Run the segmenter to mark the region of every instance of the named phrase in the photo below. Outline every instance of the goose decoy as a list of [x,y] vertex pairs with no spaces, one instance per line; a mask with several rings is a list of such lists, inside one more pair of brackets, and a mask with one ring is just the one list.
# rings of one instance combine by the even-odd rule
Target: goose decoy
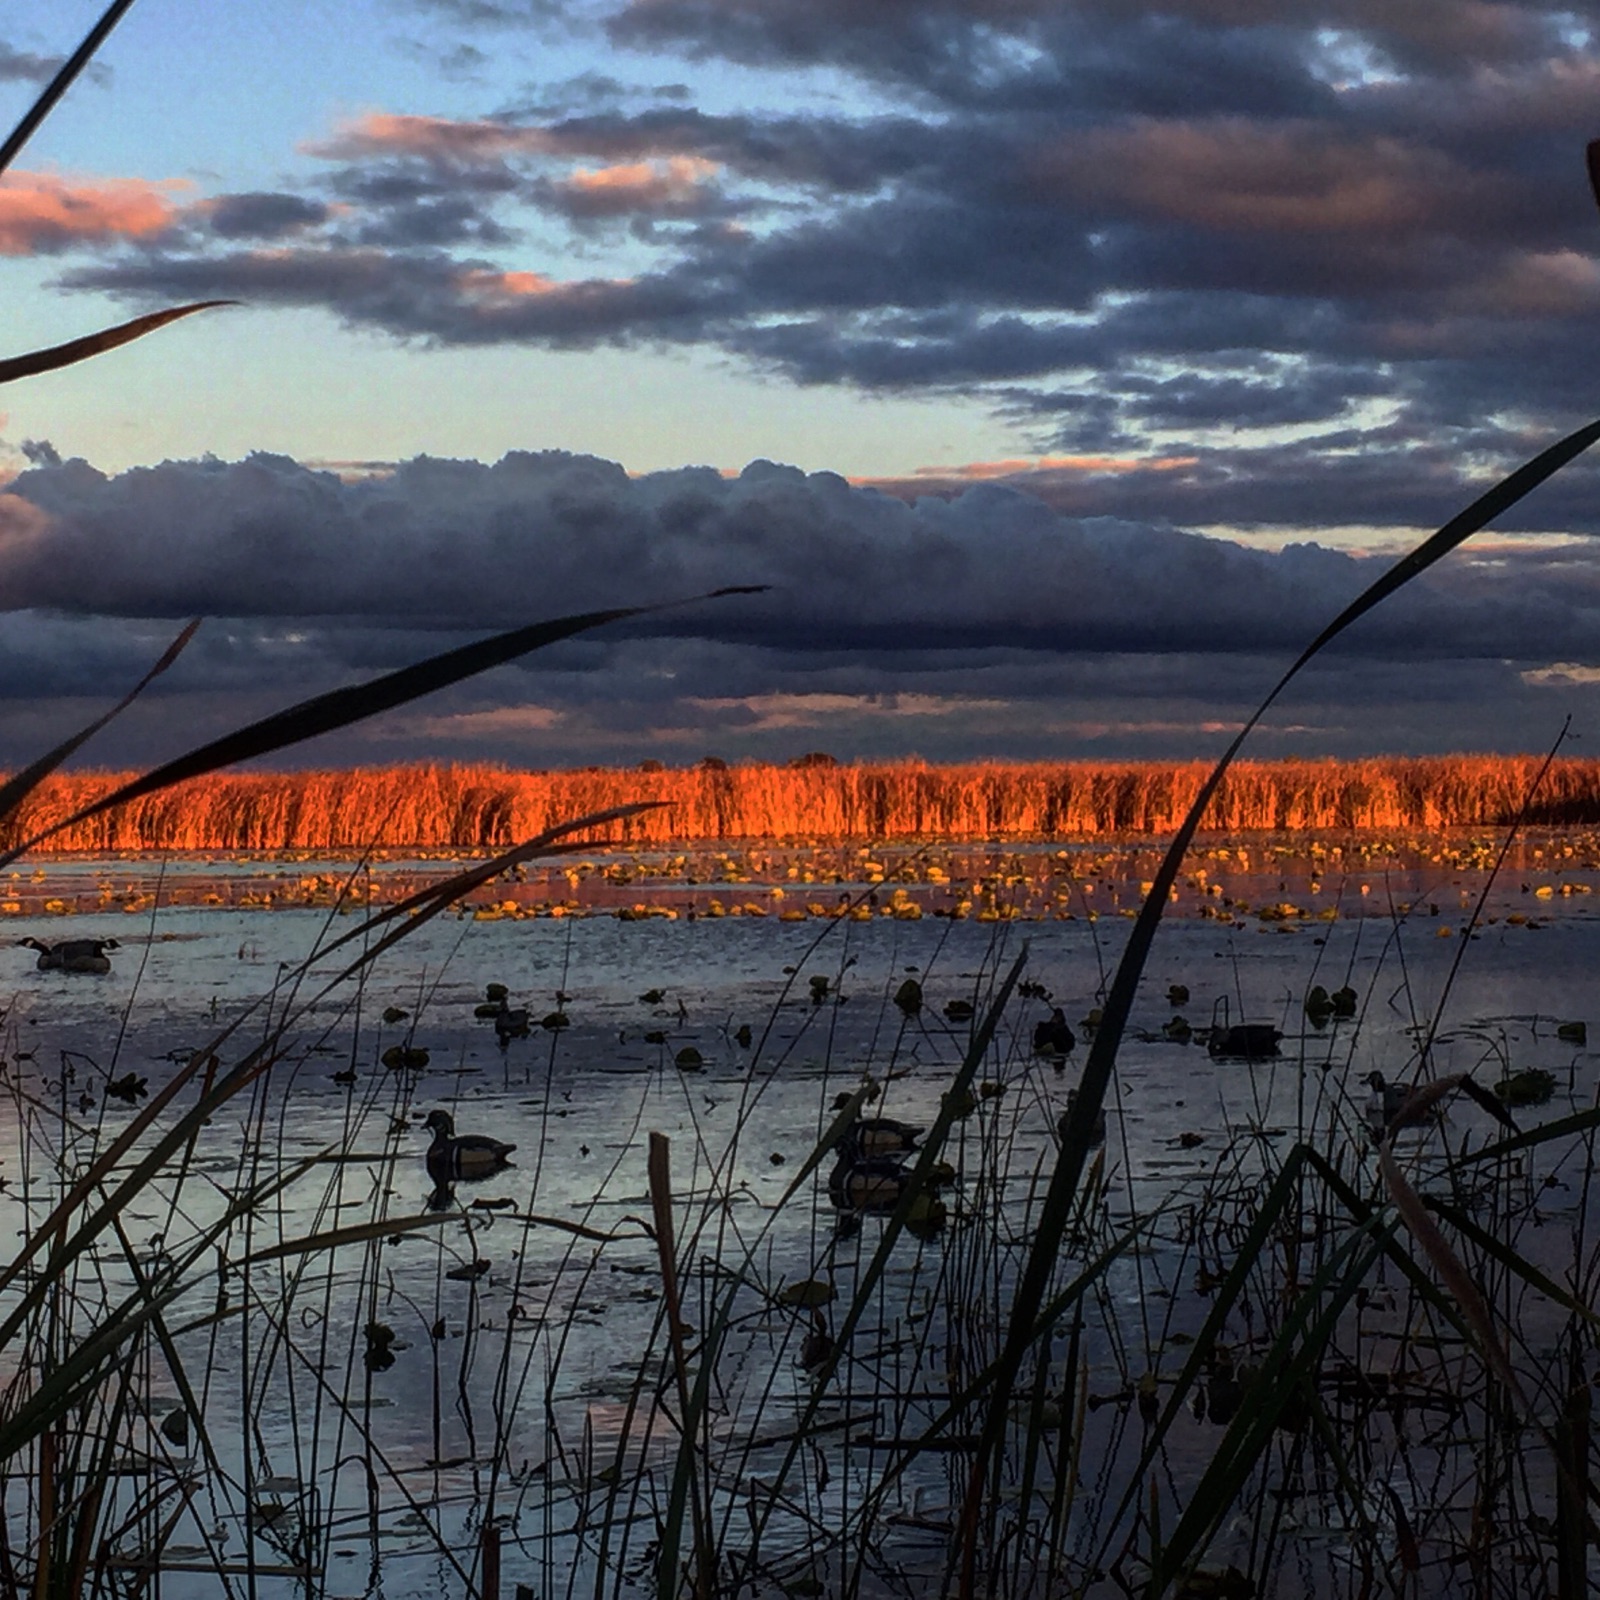
[[433,1133],[433,1139],[426,1154],[426,1162],[429,1173],[436,1183],[443,1185],[453,1180],[471,1180],[495,1176],[507,1167],[509,1156],[517,1147],[485,1135],[456,1135],[452,1118],[448,1112],[437,1109],[429,1113],[422,1126]]
[[843,1148],[858,1158],[894,1157],[917,1150],[917,1141],[923,1130],[889,1118],[878,1117],[858,1120],[845,1134],[841,1143]]
[[1050,1017],[1037,1023],[1033,1035],[1033,1050],[1036,1055],[1065,1055],[1075,1048],[1076,1038],[1067,1022],[1062,1007],[1052,1008]]
[[529,1037],[530,1028],[530,1014],[527,1008],[511,1008],[503,994],[498,1001],[498,1008],[494,1016],[494,1025],[497,1039],[502,1049],[506,1048],[510,1040]]
[[111,963],[105,952],[119,947],[116,939],[78,939],[61,941],[51,945],[32,937],[24,937],[17,942],[38,952],[37,969],[42,970],[94,975],[104,975],[111,971]]
[[1208,1052],[1212,1057],[1251,1060],[1275,1058],[1280,1054],[1278,1046],[1282,1033],[1269,1024],[1243,1023],[1212,1030],[1208,1042]]

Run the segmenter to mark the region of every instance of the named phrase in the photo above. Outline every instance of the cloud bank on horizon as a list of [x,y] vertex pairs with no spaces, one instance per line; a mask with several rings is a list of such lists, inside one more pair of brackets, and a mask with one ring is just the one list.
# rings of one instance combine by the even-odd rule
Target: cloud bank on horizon
[[[422,751],[560,761],[719,754],[1174,754],[1210,747],[1362,579],[1361,562],[1308,543],[1268,553],[1182,531],[1434,527],[1502,471],[1599,409],[1600,226],[1581,166],[1600,90],[1599,3],[1324,0],[1292,9],[1258,0],[768,0],[406,0],[469,77],[509,38],[588,38],[596,68],[555,85],[489,86],[475,114],[396,104],[306,127],[278,186],[21,171],[0,182],[0,255],[49,257],[59,287],[145,306],[207,296],[325,312],[358,333],[427,348],[699,352],[812,391],[925,396],[982,405],[1046,466],[973,463],[864,486],[757,465],[733,482],[700,468],[633,478],[597,458],[515,454],[495,466],[421,459],[350,483],[278,458],[163,465],[106,478],[45,448],[0,500],[0,576],[13,618],[1,756],[13,760],[48,718],[38,707],[133,670],[165,620],[199,611],[224,619],[191,655],[196,726],[534,615],[758,581],[771,595],[688,611],[644,637],[585,640],[372,733],[369,758]],[[1526,748],[1594,699],[1596,565],[1585,544],[1502,541],[1371,619],[1268,731],[1262,750]],[[1599,532],[1596,464],[1582,461],[1520,508],[1507,529]],[[46,58],[0,42],[0,77],[39,78]],[[735,69],[774,93],[744,107],[722,79]]]
[[[631,477],[614,463],[555,452],[507,456],[495,465],[419,458],[387,472],[346,478],[278,457],[165,464],[111,476],[36,448],[40,461],[0,492],[0,585],[10,613],[0,646],[0,748],[11,761],[37,750],[49,712],[105,696],[135,676],[189,614],[214,619],[101,760],[170,754],[175,721],[188,742],[294,699],[541,616],[690,596],[731,584],[767,584],[766,593],[704,602],[565,644],[305,755],[304,762],[449,757],[541,765],[717,755],[785,759],[819,746],[842,758],[920,754],[927,758],[1193,755],[1214,747],[1310,636],[1373,576],[1373,561],[1305,542],[1270,551],[1151,524],[1063,515],[1027,493],[991,486],[912,502],[826,474],[755,462],[735,479],[703,467]],[[1600,703],[1590,656],[1600,617],[1600,555],[1587,541],[1500,541],[1457,559],[1371,617],[1311,675],[1257,742],[1261,754],[1508,748],[1549,740],[1569,706]]]

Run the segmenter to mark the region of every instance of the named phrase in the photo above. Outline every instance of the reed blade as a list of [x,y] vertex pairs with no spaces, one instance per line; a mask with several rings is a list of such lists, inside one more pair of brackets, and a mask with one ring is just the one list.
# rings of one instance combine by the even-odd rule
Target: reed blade
[[191,303],[148,314],[71,341],[0,360],[0,385],[68,366],[134,341],[171,323],[203,310],[240,303],[232,300],[216,299]]
[[8,169],[32,135],[87,66],[95,53],[131,7],[133,0],[113,0],[77,48],[42,91],[0,147],[0,174]]
[[316,696],[199,747],[123,785],[1,855],[0,866],[7,865],[55,834],[115,807],[228,766],[258,758],[363,721],[592,628],[707,599],[758,592],[760,586],[732,586],[674,602],[603,610],[559,618],[514,629],[440,654],[359,685]]
[[[1303,668],[1347,628],[1513,506],[1600,439],[1599,418],[1563,438],[1502,480],[1394,565],[1335,617],[1291,664],[1224,751],[1190,807],[1151,882],[1114,975],[1086,1061],[1074,1114],[1079,1121],[1094,1117],[1101,1108],[1143,971],[1183,860],[1216,789],[1247,738]],[[1079,1140],[1064,1140],[1038,1226],[1010,1311],[1000,1378],[986,1418],[982,1445],[975,1457],[962,1515],[961,1592],[965,1600],[975,1592],[977,1554],[974,1532],[987,1469],[1005,1427],[1004,1395],[1010,1392],[1029,1346],[1084,1165]]]
[[0,821],[12,813],[39,784],[92,737],[129,707],[152,681],[166,670],[177,659],[201,624],[197,618],[186,626],[155,664],[121,701],[67,740],[0,785]]

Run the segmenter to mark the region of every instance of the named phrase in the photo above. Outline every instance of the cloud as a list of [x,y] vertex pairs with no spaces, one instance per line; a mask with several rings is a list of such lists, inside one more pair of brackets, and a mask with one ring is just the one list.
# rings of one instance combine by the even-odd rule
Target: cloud
[[31,52],[21,51],[0,40],[0,81],[46,83],[52,78],[62,65],[62,58],[42,56]]
[[673,218],[704,216],[718,208],[719,197],[712,181],[718,170],[716,163],[697,156],[679,155],[647,161],[617,163],[597,168],[578,167],[569,177],[549,185],[549,204],[569,217],[584,220],[639,215]]
[[0,176],[0,255],[20,256],[58,253],[79,245],[102,246],[117,240],[146,240],[167,231],[176,219],[177,207],[172,198],[173,184],[154,184],[135,179],[72,179],[52,174],[14,170]]
[[[605,28],[607,67],[456,118],[417,108],[370,109],[301,146],[314,170],[295,187],[205,199],[140,228],[28,229],[26,248],[92,252],[64,262],[60,283],[145,305],[206,296],[326,310],[348,327],[435,346],[680,349],[714,353],[790,383],[987,406],[1023,455],[1194,459],[1185,471],[1036,475],[1028,482],[1062,511],[1203,526],[1428,525],[1591,411],[1600,310],[1600,244],[1581,160],[1599,84],[1600,0],[1561,9],[1499,0],[1323,0],[1294,10],[1256,0],[628,0],[563,13],[571,28]],[[417,8],[495,48],[549,21],[544,6],[501,0],[433,0]],[[1540,496],[1538,515],[1593,527],[1593,481],[1585,467]],[[722,68],[728,60],[774,73],[769,104]]]
[[331,210],[326,204],[294,194],[273,192],[248,192],[222,195],[202,208],[211,230],[217,237],[230,240],[244,238],[271,239],[293,234],[326,222]]

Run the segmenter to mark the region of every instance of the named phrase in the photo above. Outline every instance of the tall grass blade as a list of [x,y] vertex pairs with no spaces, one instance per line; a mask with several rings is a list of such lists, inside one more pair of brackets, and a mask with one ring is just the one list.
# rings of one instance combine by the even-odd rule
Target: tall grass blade
[[1363,1230],[1347,1238],[1299,1297],[1264,1359],[1256,1382],[1250,1387],[1205,1473],[1190,1496],[1178,1524],[1160,1552],[1147,1592],[1150,1600],[1158,1600],[1189,1563],[1201,1555],[1210,1536],[1234,1504],[1277,1427],[1284,1406],[1310,1382],[1348,1304],[1382,1252],[1381,1228],[1377,1235]]
[[0,360],[0,385],[68,366],[129,343],[170,323],[203,310],[240,303],[232,300],[214,299],[163,309],[62,344]]
[[974,1460],[961,1520],[961,1594],[972,1596],[976,1572],[976,1531],[987,1463],[997,1446],[1006,1422],[1004,1396],[1010,1392],[1034,1334],[1034,1326],[1082,1172],[1085,1129],[1100,1111],[1145,964],[1185,855],[1212,796],[1244,741],[1306,664],[1345,629],[1519,501],[1600,439],[1600,420],[1595,420],[1557,442],[1501,481],[1398,562],[1336,616],[1298,656],[1228,746],[1197,795],[1155,873],[1115,973],[1085,1065],[1076,1102],[1040,1216],[1037,1232],[1011,1308],[1000,1377],[985,1420],[983,1443]]
[[115,705],[67,740],[0,785],[0,820],[11,814],[38,785],[92,737],[130,706],[149,684],[177,659],[201,624],[197,618],[187,625],[143,678]]
[[1379,1147],[1379,1169],[1397,1211],[1438,1272],[1444,1284],[1476,1336],[1484,1359],[1507,1389],[1524,1417],[1532,1413],[1505,1347],[1475,1283],[1399,1167],[1387,1139]]
[[707,599],[757,592],[760,587],[732,586],[677,602],[590,612],[525,626],[443,653],[362,684],[316,696],[202,746],[139,777],[44,830],[0,856],[0,866],[7,865],[54,834],[129,801],[240,762],[260,757],[354,724],[521,657],[537,649],[601,625]]
[[113,0],[73,53],[64,63],[0,146],[0,174],[8,169],[27,142],[89,63],[95,53],[130,8],[134,0]]
[[1569,1292],[1532,1263],[1524,1253],[1480,1227],[1465,1212],[1433,1196],[1423,1196],[1423,1205],[1446,1220],[1461,1236],[1505,1271],[1514,1275],[1555,1304],[1565,1309],[1570,1317],[1587,1321],[1596,1332],[1600,1332],[1600,1312]]
[[1562,1142],[1574,1136],[1589,1132],[1600,1126],[1600,1108],[1592,1108],[1564,1117],[1550,1120],[1493,1144],[1489,1144],[1456,1158],[1459,1164],[1499,1160],[1505,1156],[1552,1142]]
[[[361,966],[404,936],[404,929],[428,919],[486,883],[537,856],[559,854],[593,846],[556,844],[569,834],[601,826],[655,809],[663,802],[643,801],[581,816],[547,830],[482,863],[430,885],[370,916],[355,928],[314,952],[307,965],[322,961],[333,952],[356,940],[365,940],[375,929],[401,918],[408,919],[402,930],[389,934],[374,951],[362,955]],[[351,967],[343,976],[352,976],[358,967]]]

